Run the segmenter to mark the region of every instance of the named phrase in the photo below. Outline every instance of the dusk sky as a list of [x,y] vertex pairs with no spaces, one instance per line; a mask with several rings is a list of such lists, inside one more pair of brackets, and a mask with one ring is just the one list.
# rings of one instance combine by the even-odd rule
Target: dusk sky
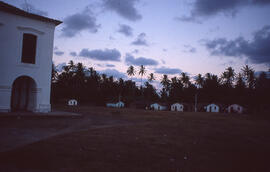
[[243,65],[248,64],[258,71],[268,70],[270,66],[270,0],[197,0],[191,1],[183,0],[72,0],[3,0],[5,2],[28,11],[63,21],[56,29],[55,34],[53,62],[57,65],[66,63],[70,60],[81,62],[88,67],[93,67],[98,71],[120,77],[126,77],[126,71],[129,65],[138,66],[142,64],[146,66],[147,74],[153,72],[159,80],[162,73],[171,76],[178,76],[182,72],[187,72],[191,77],[199,73],[203,74],[210,72],[219,76],[223,70],[231,65],[238,73]]

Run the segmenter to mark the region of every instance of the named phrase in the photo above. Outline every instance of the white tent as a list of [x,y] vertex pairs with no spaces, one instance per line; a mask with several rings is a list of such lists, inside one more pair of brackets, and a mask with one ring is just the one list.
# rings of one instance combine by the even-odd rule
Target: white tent
[[183,104],[177,103],[175,103],[171,105],[171,111],[179,111],[183,112],[184,108]]

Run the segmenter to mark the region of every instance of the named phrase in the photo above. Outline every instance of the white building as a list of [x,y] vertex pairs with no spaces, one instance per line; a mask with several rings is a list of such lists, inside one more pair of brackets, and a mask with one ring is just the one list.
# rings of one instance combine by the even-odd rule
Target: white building
[[48,112],[51,110],[50,99],[51,75],[54,34],[55,27],[61,23],[61,21],[59,21],[33,14],[24,11],[0,1],[0,79],[0,111],[6,112],[11,111],[22,110],[38,112]]
[[113,103],[107,103],[106,106],[108,107],[119,108],[123,108],[124,106],[124,102],[120,101],[119,102]]
[[175,103],[171,105],[171,111],[178,111],[183,112],[184,108],[183,104],[177,103]]
[[150,105],[150,109],[161,111],[161,110],[165,110],[168,108],[166,106],[156,103]]
[[71,106],[77,106],[78,105],[78,101],[74,99],[72,99],[68,101],[68,105]]
[[215,104],[210,104],[205,107],[207,113],[208,112],[219,112],[219,106]]
[[244,108],[241,106],[237,104],[233,104],[229,106],[228,105],[227,111],[228,109],[228,113],[243,113]]

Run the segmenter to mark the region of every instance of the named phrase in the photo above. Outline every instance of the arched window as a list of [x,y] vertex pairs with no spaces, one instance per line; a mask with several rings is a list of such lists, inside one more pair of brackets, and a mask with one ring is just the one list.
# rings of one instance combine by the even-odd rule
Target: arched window
[[21,62],[26,63],[35,64],[36,51],[37,37],[36,35],[26,33],[24,34],[23,35],[23,40],[22,53]]

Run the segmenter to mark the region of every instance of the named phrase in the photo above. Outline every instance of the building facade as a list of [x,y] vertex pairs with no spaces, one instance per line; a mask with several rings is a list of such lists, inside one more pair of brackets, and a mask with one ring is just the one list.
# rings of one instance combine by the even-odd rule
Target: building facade
[[204,108],[206,108],[206,112],[219,112],[219,106],[215,104],[209,104],[209,105]]
[[163,105],[159,103],[154,103],[150,105],[150,108],[151,110],[162,111],[167,109],[167,106]]
[[42,112],[48,112],[51,110],[50,99],[51,79],[52,63],[54,33],[55,27],[61,23],[60,21],[29,13],[2,2],[0,2],[0,77],[0,110],[5,112],[21,110],[25,111]]
[[171,111],[178,111],[183,112],[184,108],[183,104],[177,103],[175,103],[171,105]]
[[241,106],[237,104],[233,104],[229,106],[228,105],[227,111],[228,109],[228,113],[239,113],[239,114],[243,113],[244,108]]
[[107,103],[106,105],[107,107],[120,108],[124,108],[125,105],[124,102],[120,101],[119,102],[113,103]]

